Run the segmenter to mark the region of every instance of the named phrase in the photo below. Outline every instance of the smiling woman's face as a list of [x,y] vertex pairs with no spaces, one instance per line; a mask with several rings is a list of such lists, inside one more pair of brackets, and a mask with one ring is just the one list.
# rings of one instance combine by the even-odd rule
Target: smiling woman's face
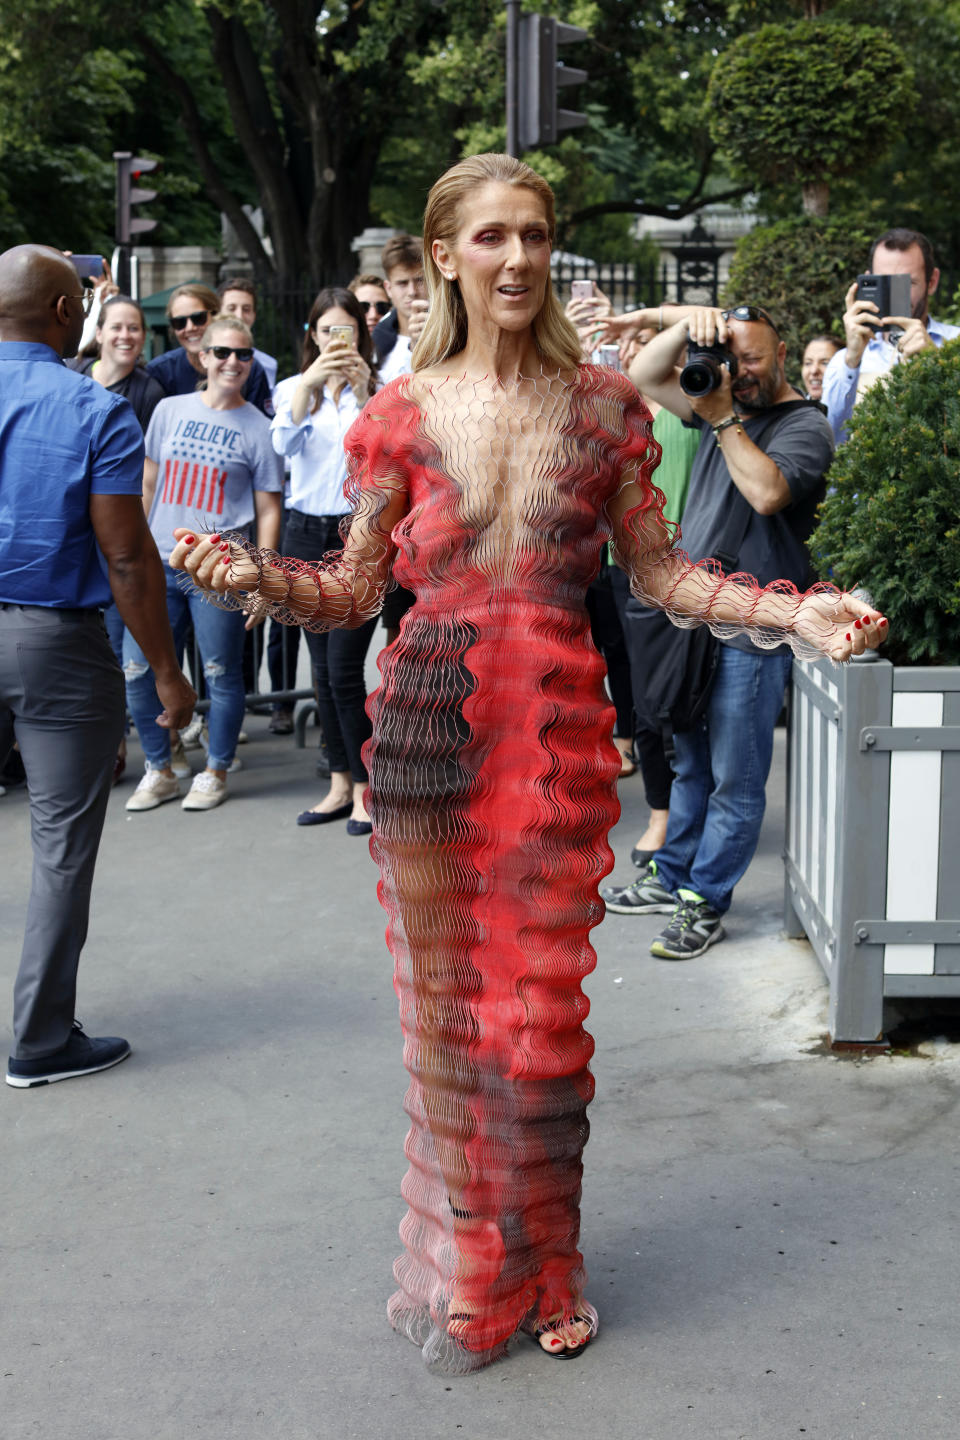
[[102,322],[95,334],[101,349],[101,356],[110,359],[123,369],[133,370],[143,348],[145,337],[139,310],[133,304],[114,303],[105,310]]
[[201,300],[195,295],[186,294],[177,297],[172,303],[169,314],[171,320],[202,315],[203,319],[199,322],[192,318],[188,319],[185,327],[174,331],[180,345],[190,353],[197,355],[201,349],[204,331],[211,317]]
[[528,328],[543,307],[550,270],[551,247],[546,212],[541,198],[531,189],[492,180],[471,194],[461,205],[456,239],[450,244],[435,240],[432,253],[442,272],[457,277],[471,327],[498,330],[518,331]]

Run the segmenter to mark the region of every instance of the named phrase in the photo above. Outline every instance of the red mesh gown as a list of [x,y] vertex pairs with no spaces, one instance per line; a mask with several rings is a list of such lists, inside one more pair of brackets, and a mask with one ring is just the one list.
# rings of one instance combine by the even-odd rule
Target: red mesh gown
[[[614,783],[620,767],[602,661],[593,647],[584,599],[616,515],[621,551],[640,594],[670,608],[670,591],[644,589],[645,566],[654,551],[674,559],[672,584],[696,574],[701,619],[732,580],[673,551],[650,476],[658,456],[647,410],[631,385],[607,369],[585,366],[573,375],[501,383],[427,382],[413,375],[394,381],[371,400],[347,437],[355,510],[346,551],[318,568],[282,561],[288,599],[306,584],[310,606],[272,605],[279,618],[318,629],[360,622],[378,609],[391,562],[396,580],[417,595],[395,643],[381,656],[382,685],[368,702],[374,729],[366,754],[373,835],[410,1080],[405,1106],[410,1118],[397,1290],[387,1306],[391,1324],[423,1347],[424,1359],[453,1374],[479,1368],[500,1355],[515,1332],[549,1319],[597,1318],[583,1297],[584,1271],[578,1244],[582,1159],[593,1087],[582,980],[596,964],[588,933],[604,915],[597,885],[613,866],[606,834],[619,815]],[[722,634],[744,629],[760,591],[734,576],[740,621],[712,626]],[[750,631],[762,644],[780,643],[784,633]],[[616,507],[626,481],[632,499]]]

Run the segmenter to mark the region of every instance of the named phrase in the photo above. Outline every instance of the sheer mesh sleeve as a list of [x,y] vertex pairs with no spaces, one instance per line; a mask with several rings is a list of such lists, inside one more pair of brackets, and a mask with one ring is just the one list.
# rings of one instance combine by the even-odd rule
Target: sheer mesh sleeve
[[821,583],[802,593],[789,580],[776,580],[761,588],[753,576],[742,573],[725,574],[716,560],[708,559],[693,563],[681,547],[681,529],[663,517],[664,498],[653,482],[661,449],[653,439],[649,411],[635,391],[624,406],[624,437],[620,445],[621,484],[609,507],[615,558],[630,578],[631,591],[645,604],[664,610],[676,626],[687,627],[704,623],[722,640],[745,634],[759,648],[772,649],[786,642],[803,659],[822,655],[837,635],[832,613],[841,593],[831,585]]
[[395,548],[391,532],[408,509],[408,479],[417,409],[406,393],[406,376],[373,396],[344,439],[348,472],[345,494],[352,507],[341,528],[343,547],[311,563],[257,548],[238,534],[223,537],[244,553],[235,556],[230,578],[243,584],[249,575],[249,586],[217,597],[215,602],[226,608],[250,610],[314,632],[359,626],[378,613],[391,582],[391,566]]

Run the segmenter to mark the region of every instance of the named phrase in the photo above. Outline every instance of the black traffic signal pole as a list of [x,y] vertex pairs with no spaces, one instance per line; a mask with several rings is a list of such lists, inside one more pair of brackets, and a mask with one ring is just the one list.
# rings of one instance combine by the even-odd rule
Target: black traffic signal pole
[[506,53],[506,106],[507,154],[519,159],[518,128],[519,109],[518,98],[518,58],[520,15],[520,0],[506,0],[507,20]]
[[157,220],[133,215],[133,207],[155,199],[156,191],[136,187],[133,182],[142,174],[154,170],[160,162],[146,158],[134,156],[132,152],[114,152],[113,157],[116,163],[116,181],[115,236],[117,248],[114,253],[114,280],[122,294],[137,298],[136,268],[132,264],[133,235],[151,232],[156,226]]
[[588,124],[587,115],[558,107],[559,89],[581,84],[588,78],[588,72],[564,65],[558,53],[561,46],[587,39],[587,32],[550,16],[533,13],[520,14],[520,0],[506,0],[507,18],[506,56],[506,105],[507,153],[518,158],[522,151],[557,142],[561,133]]

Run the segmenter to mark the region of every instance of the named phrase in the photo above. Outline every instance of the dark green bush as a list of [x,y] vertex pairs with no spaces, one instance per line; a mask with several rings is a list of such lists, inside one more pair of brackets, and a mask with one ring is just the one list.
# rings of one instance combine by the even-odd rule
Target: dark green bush
[[917,103],[911,70],[901,48],[889,33],[877,27],[825,19],[766,25],[742,35],[722,51],[713,69],[706,100],[711,133],[737,177],[768,185],[790,180],[813,183],[856,172],[892,144],[905,113]]
[[801,216],[753,229],[737,243],[722,303],[751,302],[765,306],[774,317],[787,347],[787,373],[793,383],[798,384],[802,351],[807,340],[816,332],[834,333],[843,340],[842,316],[846,289],[866,267],[872,235],[849,217],[824,218]]
[[896,663],[960,664],[960,343],[959,339],[895,367],[887,380],[876,383],[855,408],[849,441],[840,448],[828,476],[828,490],[810,546],[821,575],[848,589],[863,585],[890,620],[891,639],[884,653]]

